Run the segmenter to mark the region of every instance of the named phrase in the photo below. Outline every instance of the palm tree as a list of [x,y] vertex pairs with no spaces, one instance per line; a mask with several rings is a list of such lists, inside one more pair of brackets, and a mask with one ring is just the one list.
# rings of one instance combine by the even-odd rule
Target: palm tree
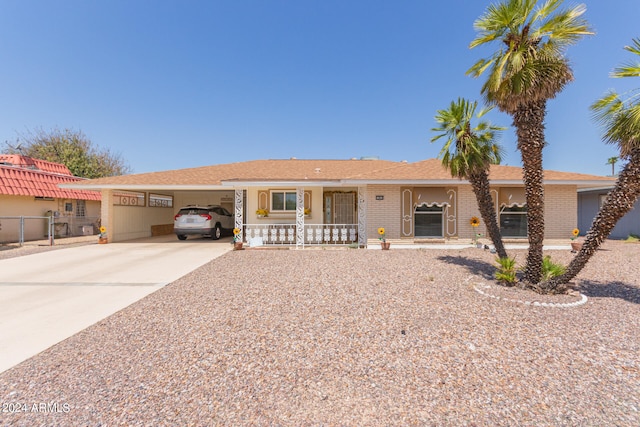
[[586,21],[581,18],[586,10],[584,4],[563,10],[558,10],[562,0],[548,0],[536,8],[537,0],[504,0],[500,3],[489,5],[486,12],[473,24],[479,35],[469,44],[471,48],[494,42],[500,43],[501,47],[489,59],[481,59],[468,70],[467,74],[477,77],[488,71],[488,76],[481,91],[487,103],[512,116],[517,136],[517,147],[521,153],[527,210],[529,250],[523,280],[530,284],[538,283],[542,277],[544,226],[544,197],[542,151],[545,145],[544,124],[547,100],[554,98],[574,77],[564,53],[566,47],[577,42],[582,36],[591,34]]
[[[565,284],[574,278],[583,268],[620,219],[633,208],[640,195],[640,87],[634,94],[623,100],[616,92],[610,92],[591,106],[595,118],[604,128],[603,140],[607,143],[616,144],[620,151],[620,157],[627,162],[620,173],[615,186],[609,193],[592,224],[581,249],[571,262],[564,274],[540,285],[545,289],[553,291],[562,291]],[[626,77],[640,77],[640,63],[629,63],[613,70],[611,76],[615,78]],[[628,51],[640,57],[640,39],[633,39],[633,45],[624,47]]]
[[491,109],[482,109],[476,116],[477,102],[471,102],[460,98],[456,101],[452,101],[448,109],[438,111],[435,118],[439,126],[431,131],[442,132],[432,138],[430,142],[434,142],[444,137],[448,138],[440,152],[440,158],[444,167],[450,170],[452,176],[467,180],[471,183],[481,215],[486,225],[488,233],[500,258],[507,257],[500,230],[498,225],[496,212],[490,191],[489,170],[491,164],[499,164],[501,159],[501,149],[495,142],[500,132],[506,128],[491,125],[491,124],[482,120],[473,128],[471,122],[474,117],[481,118]]
[[611,157],[608,159],[606,164],[611,164],[612,170],[612,176],[615,176],[615,165],[618,161],[620,159],[616,156],[612,157]]

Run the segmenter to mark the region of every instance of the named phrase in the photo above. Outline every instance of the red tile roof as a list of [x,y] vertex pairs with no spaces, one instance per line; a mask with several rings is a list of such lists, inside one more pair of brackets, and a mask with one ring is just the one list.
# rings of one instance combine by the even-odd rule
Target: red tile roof
[[70,199],[91,200],[101,201],[101,194],[95,191],[85,190],[61,189],[57,184],[66,183],[77,183],[86,180],[73,176],[67,167],[61,164],[31,158],[26,156],[14,155],[0,155],[0,194]]

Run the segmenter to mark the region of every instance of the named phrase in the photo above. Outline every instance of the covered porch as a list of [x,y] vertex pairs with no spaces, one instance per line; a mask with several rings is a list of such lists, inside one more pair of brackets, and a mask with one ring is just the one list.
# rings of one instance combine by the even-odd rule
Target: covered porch
[[236,238],[251,247],[262,246],[293,246],[301,248],[308,246],[336,245],[366,247],[367,242],[366,223],[366,192],[364,187],[352,188],[339,188],[320,186],[298,186],[291,188],[289,183],[288,188],[270,183],[269,187],[259,188],[235,187],[234,210],[235,226],[240,232]]

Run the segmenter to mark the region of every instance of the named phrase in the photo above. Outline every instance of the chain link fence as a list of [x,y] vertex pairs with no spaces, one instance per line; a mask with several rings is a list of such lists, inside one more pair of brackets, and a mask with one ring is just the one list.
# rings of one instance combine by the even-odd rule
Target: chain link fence
[[22,245],[26,242],[46,239],[52,245],[55,239],[60,238],[88,235],[95,235],[99,233],[100,217],[72,216],[51,216],[0,216],[0,245],[17,244]]

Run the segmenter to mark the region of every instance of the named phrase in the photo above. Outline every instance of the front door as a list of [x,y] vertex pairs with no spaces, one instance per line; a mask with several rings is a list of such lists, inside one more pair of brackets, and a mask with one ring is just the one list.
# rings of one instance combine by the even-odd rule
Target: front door
[[325,204],[325,224],[356,224],[356,213],[355,192],[328,192],[324,194]]

